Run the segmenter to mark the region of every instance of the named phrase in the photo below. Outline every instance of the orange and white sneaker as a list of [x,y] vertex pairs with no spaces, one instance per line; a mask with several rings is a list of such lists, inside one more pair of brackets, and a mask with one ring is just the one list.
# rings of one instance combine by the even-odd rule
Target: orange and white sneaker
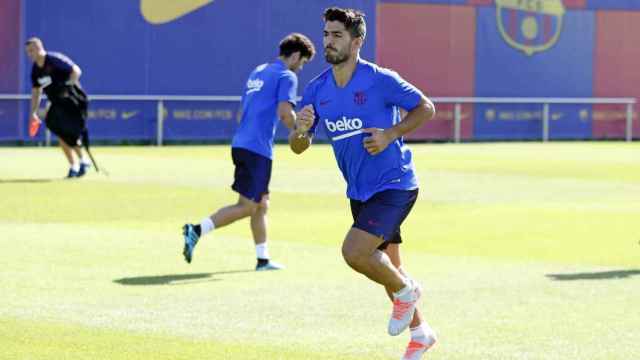
[[437,338],[435,332],[429,327],[425,323],[426,329],[425,336],[411,339],[401,360],[420,360],[425,353],[434,346],[437,342]]
[[399,296],[394,295],[392,316],[389,321],[388,328],[388,333],[392,336],[396,336],[403,332],[409,325],[415,312],[416,304],[421,295],[421,289],[418,283],[412,280],[410,280],[411,289],[405,293]]

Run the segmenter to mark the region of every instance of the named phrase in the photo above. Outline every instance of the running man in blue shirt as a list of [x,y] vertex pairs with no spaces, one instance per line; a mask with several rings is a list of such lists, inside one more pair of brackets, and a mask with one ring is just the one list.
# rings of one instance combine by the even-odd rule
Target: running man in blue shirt
[[221,208],[210,216],[204,218],[200,224],[187,224],[183,226],[184,245],[183,254],[186,261],[191,262],[194,249],[200,237],[216,229],[230,224],[242,218],[249,217],[257,255],[256,271],[282,269],[281,265],[270,261],[266,239],[266,216],[273,155],[273,143],[278,121],[282,121],[289,129],[293,128],[296,115],[294,108],[296,103],[297,85],[298,80],[296,74],[315,54],[314,44],[305,36],[298,33],[293,33],[284,38],[279,45],[279,57],[276,61],[257,66],[250,75],[242,99],[242,109],[240,125],[232,141],[232,159],[235,166],[234,181],[231,188],[239,194],[237,203]]
[[[394,336],[411,326],[411,339],[403,359],[418,360],[436,341],[435,334],[415,307],[421,293],[421,287],[402,270],[399,250],[400,226],[411,210],[417,198],[418,186],[410,150],[404,143],[402,137],[433,117],[435,110],[433,103],[416,88],[401,78],[397,73],[361,59],[359,55],[366,33],[365,17],[360,11],[332,7],[325,10],[323,43],[325,59],[332,66],[309,83],[304,92],[294,131],[289,136],[290,147],[296,153],[302,153],[311,145],[313,133],[321,127],[330,141],[339,167],[347,183],[347,191],[354,222],[343,243],[342,254],[348,265],[358,272],[384,286],[393,303],[392,315],[388,325],[388,333]],[[409,112],[403,120],[400,115],[401,108]]]

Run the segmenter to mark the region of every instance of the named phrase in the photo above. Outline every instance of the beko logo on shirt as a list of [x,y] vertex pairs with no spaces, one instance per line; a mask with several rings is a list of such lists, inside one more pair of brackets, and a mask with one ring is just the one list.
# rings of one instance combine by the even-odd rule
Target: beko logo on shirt
[[342,118],[337,120],[334,122],[330,121],[327,119],[324,120],[326,127],[330,132],[343,131],[351,131],[338,136],[332,137],[333,141],[342,139],[363,133],[362,132],[363,123],[361,119],[357,118],[350,119],[344,116]]
[[363,125],[361,119],[357,118],[350,119],[343,116],[342,118],[334,122],[332,122],[325,118],[325,123],[328,130],[332,132],[361,129]]
[[260,91],[264,84],[264,81],[260,79],[249,79],[246,84],[247,88],[246,94],[252,93],[253,92]]

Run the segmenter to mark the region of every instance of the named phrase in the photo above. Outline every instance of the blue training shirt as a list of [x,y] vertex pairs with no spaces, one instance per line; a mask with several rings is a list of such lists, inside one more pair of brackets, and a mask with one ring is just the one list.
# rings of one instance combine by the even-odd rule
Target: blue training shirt
[[277,112],[278,103],[288,100],[294,107],[297,90],[297,77],[293,71],[289,70],[281,59],[274,62],[260,65],[252,71],[246,84],[246,88],[242,98],[242,119],[232,141],[232,146],[246,149],[271,159],[273,158],[273,142],[279,119]]
[[312,104],[315,110],[316,118],[310,132],[314,134],[318,127],[323,128],[332,146],[337,163],[347,183],[347,197],[354,200],[365,201],[378,192],[389,189],[412,190],[418,187],[410,150],[401,138],[395,140],[382,152],[376,155],[370,155],[364,147],[363,140],[368,134],[362,132],[362,128],[377,128],[386,129],[392,127],[401,120],[399,108],[410,111],[418,105],[423,95],[420,90],[404,80],[396,72],[359,59],[351,79],[343,89],[337,86],[331,69],[327,70],[311,81],[304,91],[301,106]]

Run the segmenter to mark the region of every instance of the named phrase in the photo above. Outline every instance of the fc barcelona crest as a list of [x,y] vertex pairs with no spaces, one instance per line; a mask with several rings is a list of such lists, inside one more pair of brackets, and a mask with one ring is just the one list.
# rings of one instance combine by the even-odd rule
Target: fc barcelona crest
[[354,94],[354,103],[358,105],[363,105],[366,103],[367,99],[366,94],[362,91],[356,91]]
[[557,41],[561,33],[563,17],[565,10],[561,0],[496,0],[496,6],[498,27],[502,37],[509,45],[521,51],[530,56],[537,52],[544,51],[553,46]]

